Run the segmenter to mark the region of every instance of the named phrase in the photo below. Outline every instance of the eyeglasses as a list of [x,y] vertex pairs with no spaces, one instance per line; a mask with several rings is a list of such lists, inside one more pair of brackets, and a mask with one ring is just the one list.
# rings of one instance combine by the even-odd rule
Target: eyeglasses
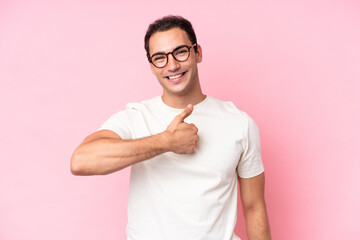
[[168,55],[171,54],[175,60],[176,60],[179,62],[183,62],[187,60],[189,58],[190,54],[190,49],[197,45],[196,43],[191,46],[182,45],[176,48],[171,52],[165,53],[156,53],[150,57],[148,57],[149,62],[151,62],[154,66],[158,68],[162,68],[165,67],[168,62]]

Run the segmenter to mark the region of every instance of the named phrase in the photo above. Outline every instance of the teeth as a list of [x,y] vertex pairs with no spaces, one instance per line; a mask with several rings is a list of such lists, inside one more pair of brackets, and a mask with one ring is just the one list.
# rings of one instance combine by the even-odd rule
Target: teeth
[[180,74],[172,76],[168,76],[169,79],[173,79],[181,77],[183,73]]

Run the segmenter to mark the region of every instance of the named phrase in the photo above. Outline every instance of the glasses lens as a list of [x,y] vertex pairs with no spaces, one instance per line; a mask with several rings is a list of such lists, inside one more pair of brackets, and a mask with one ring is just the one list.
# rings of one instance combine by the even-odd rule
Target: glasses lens
[[175,51],[174,51],[173,55],[176,59],[177,60],[181,62],[182,61],[184,61],[188,59],[190,51],[189,50],[187,47],[183,47],[179,49]]
[[157,67],[162,67],[166,65],[167,61],[167,56],[164,54],[160,54],[153,56],[151,59],[152,63]]

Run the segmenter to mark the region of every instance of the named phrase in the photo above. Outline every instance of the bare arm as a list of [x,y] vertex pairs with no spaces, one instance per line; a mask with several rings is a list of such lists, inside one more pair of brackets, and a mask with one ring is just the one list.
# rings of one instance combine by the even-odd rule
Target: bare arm
[[160,134],[136,140],[123,140],[114,132],[107,130],[101,130],[88,136],[73,153],[71,161],[71,170],[74,175],[93,175],[108,174],[122,169],[136,163],[150,158],[165,152],[168,151],[165,136]]
[[239,178],[240,186],[241,197],[246,224],[247,235],[249,240],[271,240],[270,231],[264,196],[264,186],[265,180],[264,173],[252,178]]
[[123,140],[115,133],[109,130],[102,130],[94,133],[85,138],[85,139],[74,152],[71,159],[71,172],[75,175],[99,175],[108,174],[122,169],[131,165],[158,155],[162,153],[170,151],[181,154],[186,154],[193,153],[198,139],[197,132],[197,128],[192,124],[184,123],[184,119],[192,113],[192,105],[190,108],[186,108],[182,113],[175,117],[164,132],[151,136],[135,140]]

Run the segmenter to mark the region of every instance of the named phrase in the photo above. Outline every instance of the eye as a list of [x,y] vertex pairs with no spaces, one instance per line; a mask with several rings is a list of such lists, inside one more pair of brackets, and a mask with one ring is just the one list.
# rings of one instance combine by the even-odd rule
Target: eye
[[176,55],[186,54],[188,51],[185,47],[184,49],[179,49],[176,53]]
[[154,56],[152,61],[161,61],[165,59],[166,57],[163,55],[156,55],[158,56]]

